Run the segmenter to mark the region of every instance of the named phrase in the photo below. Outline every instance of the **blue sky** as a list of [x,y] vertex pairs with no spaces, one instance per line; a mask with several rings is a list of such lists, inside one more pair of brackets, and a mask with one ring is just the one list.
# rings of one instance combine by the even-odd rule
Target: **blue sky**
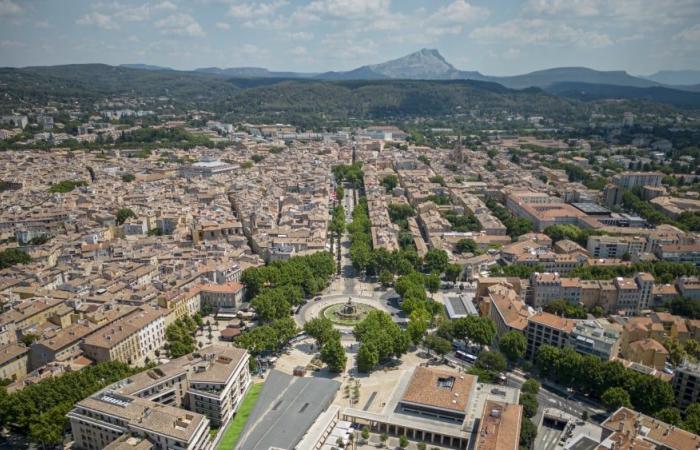
[[308,71],[345,70],[398,57],[421,48],[437,48],[456,68],[496,75],[514,74],[556,66],[585,66],[605,70],[621,69],[636,74],[648,74],[661,69],[700,69],[700,0],[262,0],[155,0],[147,2],[125,0],[105,1],[71,0],[0,0],[0,66],[19,66],[98,62],[110,64],[145,63],[177,68],[259,66],[277,70]]

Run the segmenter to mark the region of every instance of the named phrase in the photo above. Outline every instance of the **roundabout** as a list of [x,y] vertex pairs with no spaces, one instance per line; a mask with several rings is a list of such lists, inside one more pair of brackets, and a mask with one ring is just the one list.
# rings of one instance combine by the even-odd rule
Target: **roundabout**
[[333,322],[334,326],[342,331],[351,331],[354,326],[367,316],[369,312],[375,310],[383,311],[390,314],[395,311],[379,299],[371,296],[352,294],[347,293],[343,294],[338,293],[323,295],[317,300],[306,303],[295,316],[298,325],[303,327],[306,322],[318,317],[323,317],[327,318]]
[[321,310],[321,316],[330,320],[336,325],[345,326],[354,326],[365,318],[370,311],[377,310],[374,306],[366,303],[358,303],[352,301],[352,297],[348,297],[347,302],[330,304]]

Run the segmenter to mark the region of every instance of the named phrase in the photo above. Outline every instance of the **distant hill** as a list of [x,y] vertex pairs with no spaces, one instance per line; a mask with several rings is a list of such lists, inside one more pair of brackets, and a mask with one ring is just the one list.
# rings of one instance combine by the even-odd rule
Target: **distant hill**
[[171,71],[175,69],[168,67],[153,65],[143,64],[136,63],[138,64],[122,64],[118,66],[120,67],[143,70],[160,71]]
[[639,87],[649,87],[659,85],[655,82],[635,77],[628,74],[624,71],[599,71],[583,67],[569,67],[565,68],[556,68],[537,71],[522,75],[503,77],[488,77],[489,80],[499,83],[511,88],[518,89],[529,87],[539,87],[544,88],[558,83],[571,82]]
[[696,70],[662,70],[651,75],[645,76],[643,78],[662,84],[668,85],[683,86],[700,85],[700,71]]
[[692,92],[660,86],[656,86],[643,88],[626,86],[569,82],[554,83],[546,90],[553,94],[585,101],[608,99],[628,99],[643,100],[658,103],[662,103],[682,108],[700,108],[700,92]]
[[311,78],[317,74],[309,73],[287,72],[283,71],[275,72],[264,68],[254,67],[220,68],[214,67],[213,67],[195,69],[195,72],[205,73],[228,77],[235,78]]
[[[641,88],[666,86],[671,88],[692,91],[697,91],[700,83],[700,71],[664,71],[645,77],[633,76],[624,71],[600,71],[584,67],[570,67],[552,68],[514,76],[495,76],[485,75],[477,71],[465,71],[456,68],[443,57],[438,50],[425,48],[405,56],[377,64],[361,66],[350,71],[332,71],[321,73],[304,73],[288,71],[273,71],[260,67],[236,67],[226,68],[210,67],[195,69],[194,72],[229,78],[259,78],[339,80],[379,80],[394,79],[417,80],[472,80],[494,82],[513,89],[523,89],[531,87],[547,88],[555,84],[565,82],[625,86]],[[124,67],[155,71],[172,70],[168,68],[143,64],[131,64]]]
[[[199,108],[226,114],[227,120],[253,120],[261,122],[289,122],[305,128],[316,128],[332,121],[346,121],[350,119],[409,120],[416,118],[457,118],[476,110],[483,113],[501,115],[505,110],[514,114],[556,116],[564,123],[587,120],[593,110],[613,111],[618,115],[622,111],[650,110],[649,101],[656,102],[655,110],[672,113],[671,105],[684,108],[700,108],[700,94],[661,87],[640,88],[580,83],[556,83],[544,90],[537,88],[514,90],[495,82],[472,80],[399,80],[395,79],[357,80],[332,80],[301,78],[245,77],[239,78],[203,71],[148,70],[95,64],[0,69],[0,85],[3,89],[3,100],[0,104],[0,112],[4,114],[28,104],[45,104],[51,101],[91,106],[107,97],[122,95],[170,98],[180,110]],[[611,99],[626,99],[624,103],[596,102]],[[448,66],[442,73],[451,72]]]
[[354,70],[343,72],[328,72],[317,75],[318,79],[352,80],[363,79],[367,80],[382,79],[407,79],[444,80],[465,79],[494,82],[513,89],[522,89],[530,87],[536,87],[545,88],[553,84],[563,82],[576,82],[606,84],[626,86],[645,87],[658,86],[656,82],[632,76],[623,71],[599,71],[583,67],[556,68],[543,70],[521,75],[504,77],[484,75],[477,71],[464,71],[457,69],[451,64],[436,49],[423,49],[406,56],[379,64],[362,66]]

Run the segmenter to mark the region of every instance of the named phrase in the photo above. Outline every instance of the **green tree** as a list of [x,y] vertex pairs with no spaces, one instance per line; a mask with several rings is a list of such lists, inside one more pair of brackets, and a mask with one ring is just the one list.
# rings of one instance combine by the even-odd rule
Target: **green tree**
[[479,246],[473,239],[466,238],[458,241],[455,247],[455,252],[460,254],[465,253],[472,253],[477,255],[481,253]]
[[388,440],[388,434],[384,432],[383,431],[380,435],[380,440],[383,447],[385,445],[387,440]]
[[320,357],[323,362],[328,365],[329,369],[333,372],[338,373],[342,373],[345,369],[347,358],[343,347],[339,339],[332,339],[324,344],[321,351]]
[[425,288],[432,293],[438,292],[441,283],[439,274],[436,271],[425,277]]
[[495,372],[504,372],[507,366],[506,358],[500,352],[494,351],[482,351],[479,355],[475,365],[480,368],[490,371]]
[[537,395],[540,389],[540,383],[536,380],[532,378],[530,378],[524,382],[521,388],[522,393],[527,393],[535,395]]
[[530,418],[534,417],[537,413],[538,405],[537,397],[533,394],[525,393],[520,396],[520,403],[523,407],[523,412],[526,418]]
[[446,270],[449,260],[447,253],[443,250],[437,249],[430,249],[426,254],[424,260],[424,270],[429,273],[437,272],[438,273],[442,273]]
[[407,435],[401,435],[399,438],[399,447],[403,449],[407,447],[409,443],[408,438],[405,436]]
[[379,362],[379,356],[378,352],[372,344],[361,344],[357,356],[357,363],[359,371],[365,373],[370,373],[373,369]]
[[425,347],[433,351],[439,355],[444,355],[448,353],[452,350],[452,345],[449,341],[438,336],[433,335],[429,335],[425,337],[424,342]]
[[16,248],[7,248],[7,249],[0,251],[0,269],[3,269],[11,267],[17,264],[29,264],[31,261],[31,257],[25,252]]
[[382,269],[379,274],[379,281],[384,287],[388,287],[392,285],[394,280],[394,276],[390,271],[386,269]]
[[448,281],[455,282],[459,279],[462,271],[462,267],[458,264],[454,263],[449,263],[445,271],[445,277]]
[[128,208],[121,208],[117,211],[116,216],[116,222],[119,226],[125,222],[130,218],[135,218],[137,217],[133,210],[132,210]]
[[331,340],[340,339],[340,332],[334,328],[333,322],[326,318],[318,317],[307,321],[304,325],[304,332],[315,339],[321,348],[326,342],[330,342]]
[[462,339],[466,338],[480,345],[488,345],[492,343],[496,335],[496,330],[494,322],[489,317],[475,316],[469,316],[454,320],[452,326],[452,332],[455,338]]
[[361,431],[361,435],[362,439],[366,441],[369,439],[370,435],[369,429],[365,426],[364,426]]
[[521,424],[520,437],[519,443],[521,448],[532,449],[535,439],[537,435],[537,428],[530,419],[524,419]]
[[693,403],[686,408],[684,420],[682,424],[683,428],[692,433],[696,434],[700,434],[700,403]]
[[126,173],[121,176],[121,180],[126,183],[129,183],[134,181],[135,180],[135,176],[133,174],[129,173]]
[[526,348],[527,342],[522,332],[513,330],[506,333],[500,338],[499,345],[499,350],[512,362],[516,361],[523,356]]
[[668,407],[662,409],[655,414],[656,418],[666,423],[676,426],[680,426],[682,421],[681,413],[679,409],[675,407]]
[[387,175],[382,179],[381,183],[385,188],[388,192],[392,192],[394,188],[398,185],[398,177],[395,175]]
[[628,392],[624,389],[620,387],[611,387],[606,390],[601,397],[602,403],[609,409],[607,410],[613,411],[623,406],[627,407],[631,406],[630,396]]

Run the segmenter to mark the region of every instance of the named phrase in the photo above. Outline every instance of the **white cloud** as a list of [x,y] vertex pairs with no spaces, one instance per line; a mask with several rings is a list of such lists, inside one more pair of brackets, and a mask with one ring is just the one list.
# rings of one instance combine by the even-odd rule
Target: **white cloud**
[[13,49],[25,47],[26,45],[25,43],[12,40],[0,40],[0,49]]
[[163,12],[172,12],[177,10],[177,6],[171,2],[166,0],[155,4],[147,3],[131,8],[118,8],[115,14],[118,19],[130,22],[140,22],[149,20],[154,13]]
[[296,32],[289,32],[285,33],[285,36],[290,39],[296,41],[309,41],[313,39],[314,38],[314,34],[310,32],[306,31],[300,31]]
[[111,16],[94,11],[84,15],[76,20],[76,23],[80,25],[95,26],[105,30],[116,30],[120,27],[113,20]]
[[224,30],[228,30],[230,29],[230,25],[228,23],[224,22],[216,22],[215,26],[220,29]]
[[314,0],[308,5],[300,10],[302,13],[347,19],[374,19],[379,15],[388,14],[391,0]]
[[469,23],[484,19],[488,17],[490,13],[487,9],[477,6],[472,5],[464,0],[456,0],[451,3],[438,9],[438,10],[430,16],[430,22],[450,24],[460,24]]
[[308,52],[306,48],[302,46],[297,46],[290,51],[290,54],[300,57],[301,56],[305,56],[309,53]]
[[453,34],[459,34],[464,30],[464,25],[485,19],[491,14],[488,10],[484,8],[472,5],[464,0],[456,0],[451,3],[440,8],[428,16],[422,25],[415,28],[423,30],[425,35],[432,36],[439,36]]
[[228,11],[228,15],[240,19],[250,19],[270,16],[276,13],[281,8],[288,4],[288,0],[276,0],[269,3],[244,3],[231,5]]
[[34,27],[37,28],[49,28],[50,26],[49,22],[46,20],[40,20],[42,21],[38,21],[34,22]]
[[567,14],[582,17],[597,16],[600,12],[600,0],[529,0],[525,6],[527,10],[536,13],[550,15]]
[[21,12],[22,8],[11,0],[0,0],[0,16],[17,14]]
[[674,35],[673,39],[687,42],[696,43],[700,44],[700,25],[695,25],[685,29]]
[[155,26],[164,34],[171,35],[189,37],[203,37],[205,34],[201,26],[191,15],[182,13],[176,13],[168,16],[155,22]]
[[575,28],[566,24],[546,21],[539,19],[514,19],[497,25],[477,28],[470,33],[470,37],[483,42],[506,42],[512,45],[516,44],[562,46],[590,47],[595,48],[604,47],[612,44],[612,40],[607,34]]

